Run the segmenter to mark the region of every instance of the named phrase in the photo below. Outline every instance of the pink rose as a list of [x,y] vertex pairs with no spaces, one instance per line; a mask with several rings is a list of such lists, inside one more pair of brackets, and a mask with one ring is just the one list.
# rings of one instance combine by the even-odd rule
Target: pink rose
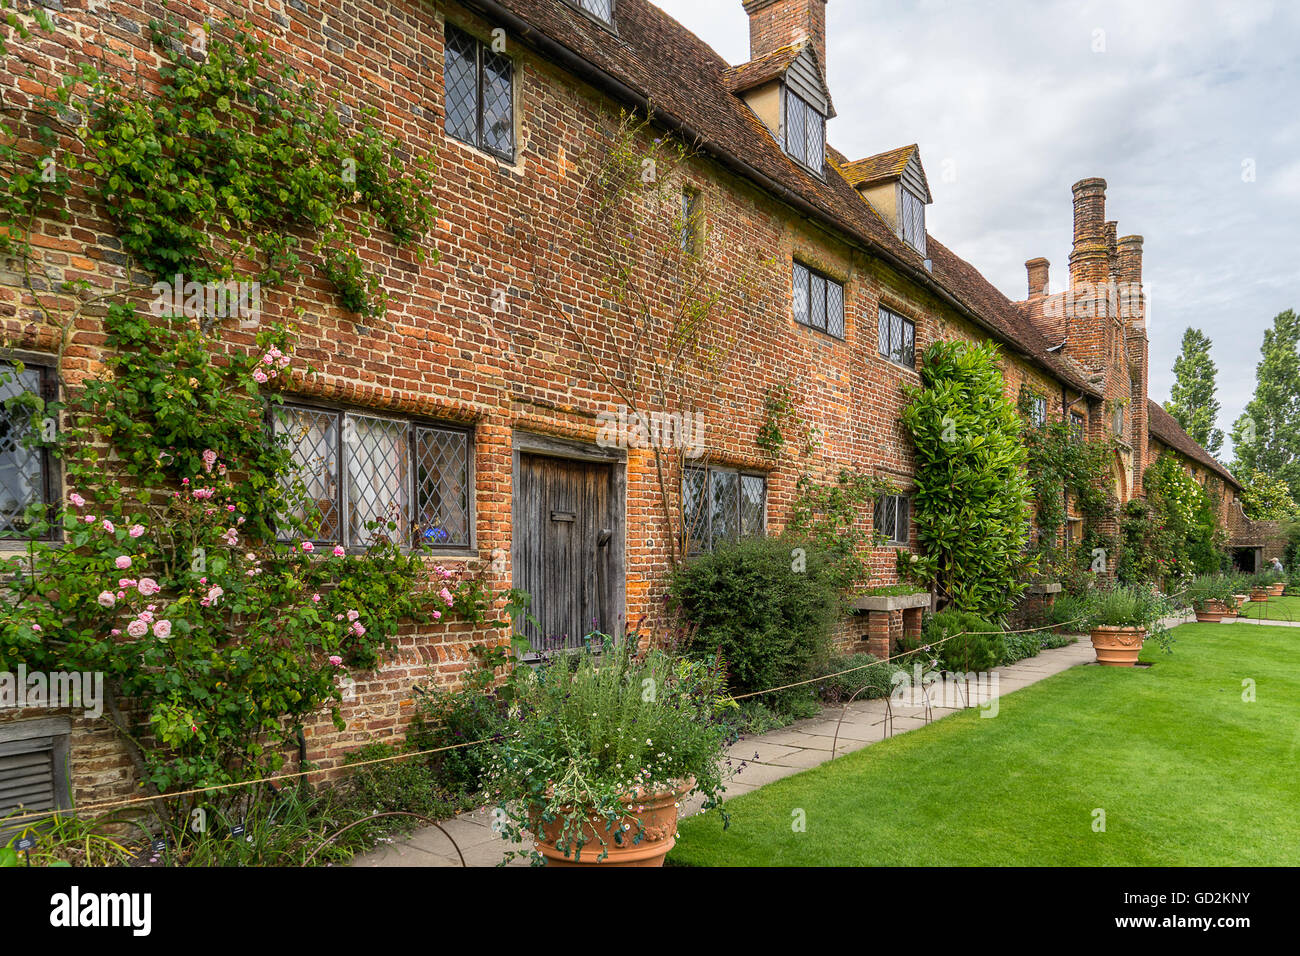
[[100,592],[97,598],[97,603],[104,608],[110,608],[114,606],[116,602],[116,596],[111,592],[106,590]]
[[43,630],[41,625],[37,624],[33,624],[32,627],[33,632],[39,633]]
[[69,499],[72,505],[79,508],[85,505],[85,499],[77,493],[72,493]]
[[315,603],[319,603],[321,599],[321,595],[318,593],[312,594],[311,600]]
[[110,534],[115,532],[115,527],[113,523],[107,519],[103,519],[102,526],[103,530]]
[[87,515],[83,517],[84,523],[89,524],[94,523],[96,519],[96,515]]
[[351,629],[357,637],[363,636],[366,632],[365,627],[358,621],[353,624]]
[[268,377],[260,368],[254,371],[252,376],[255,382],[259,384],[264,384],[268,381]]
[[140,612],[139,619],[147,624],[154,622],[154,616],[153,612],[149,610],[147,610]]
[[145,529],[143,525],[137,523],[131,526],[128,533],[131,538],[137,538],[143,535],[145,531]]
[[115,567],[120,570],[125,570],[130,568],[132,564],[132,558],[127,555],[120,555],[115,560]]
[[110,632],[111,636],[117,637],[121,635],[121,629],[117,628],[113,628]]
[[432,610],[432,615],[435,620],[439,620],[442,616],[441,612],[437,610]]
[[333,555],[336,557],[343,557],[346,553],[344,548],[340,545],[336,545],[333,549]]
[[310,553],[314,550],[314,546],[312,542],[308,541],[304,541],[301,545],[301,550],[306,553]]
[[355,610],[349,610],[346,612],[347,616],[347,620],[351,622],[355,622],[359,617],[359,612]]
[[202,458],[205,470],[210,473],[217,458],[216,452],[210,449],[206,449],[202,454]]
[[329,663],[334,666],[337,667],[342,665],[343,661],[341,657],[337,655],[332,655],[329,659]]
[[210,602],[216,602],[224,593],[224,589],[219,586],[214,586],[207,592],[207,600]]
[[143,621],[138,619],[130,622],[127,627],[127,631],[130,636],[136,638],[143,637],[148,631],[148,625]]
[[150,578],[143,578],[138,583],[137,588],[142,596],[148,597],[159,592],[161,590],[156,581]]
[[444,588],[439,591],[439,595],[447,606],[449,607],[453,605],[454,601],[453,597],[447,588]]
[[161,640],[166,640],[170,637],[172,626],[169,620],[159,620],[153,627],[153,632],[156,637]]

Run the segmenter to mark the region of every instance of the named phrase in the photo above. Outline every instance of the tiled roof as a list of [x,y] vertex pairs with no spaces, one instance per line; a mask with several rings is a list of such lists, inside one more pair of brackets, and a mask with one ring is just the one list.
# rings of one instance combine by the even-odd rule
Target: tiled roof
[[1213,471],[1234,487],[1241,489],[1241,485],[1225,467],[1215,459],[1182,428],[1174,417],[1155,401],[1148,399],[1148,431],[1150,436]]
[[647,0],[618,0],[616,33],[604,28],[560,0],[461,0],[468,6],[481,9],[495,22],[504,22],[543,53],[563,57],[571,71],[612,94],[650,103],[660,123],[680,130],[700,151],[750,179],[770,193],[822,222],[891,263],[896,270],[942,296],[1012,350],[1025,355],[1072,387],[1096,397],[1100,392],[1071,364],[1046,351],[1047,343],[1019,309],[969,265],[929,236],[927,243],[934,269],[926,270],[920,255],[902,241],[834,167],[845,163],[843,155],[828,149],[831,160],[824,179],[810,173],[785,154],[759,118],[729,86],[730,65],[698,37]]
[[783,75],[802,52],[803,44],[790,44],[782,47],[762,57],[729,69],[724,74],[724,80],[731,92],[740,93],[776,79]]
[[842,165],[840,169],[841,174],[856,188],[863,188],[900,177],[912,156],[918,149],[917,144],[913,144]]

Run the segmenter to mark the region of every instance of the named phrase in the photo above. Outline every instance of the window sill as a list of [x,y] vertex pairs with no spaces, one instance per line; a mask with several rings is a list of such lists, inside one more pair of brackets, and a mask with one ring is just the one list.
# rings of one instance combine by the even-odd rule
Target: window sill
[[513,160],[508,160],[496,154],[459,139],[443,130],[443,138],[446,144],[458,147],[476,157],[489,161],[496,167],[506,170],[515,175],[522,177],[525,172],[521,149],[516,148]]

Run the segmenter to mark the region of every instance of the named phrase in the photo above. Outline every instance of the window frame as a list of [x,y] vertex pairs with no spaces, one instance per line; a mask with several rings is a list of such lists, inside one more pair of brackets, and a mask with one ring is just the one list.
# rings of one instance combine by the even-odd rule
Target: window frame
[[[791,276],[792,302],[791,314],[796,324],[812,329],[839,341],[846,341],[847,329],[847,288],[845,284],[821,271],[797,259],[793,259]],[[800,318],[797,306],[796,284],[799,280],[799,269],[807,275],[805,282],[806,321]],[[839,288],[839,333],[831,330],[831,284]],[[821,309],[822,325],[815,324],[813,298],[814,280],[821,281]]]
[[[62,496],[62,475],[56,458],[50,454],[49,448],[43,446],[38,449],[41,474],[41,502],[44,506],[49,527],[45,534],[37,536],[13,531],[0,531],[0,549],[12,542],[34,541],[41,542],[56,542],[62,540],[62,531],[56,519]],[[21,356],[0,356],[0,366],[7,366],[11,370],[17,361],[22,363],[25,371],[36,371],[38,378],[38,394],[47,403],[56,402],[58,397],[58,377],[55,365],[44,363],[53,361],[53,357],[35,357],[29,359]],[[58,431],[58,419],[55,415],[55,430]],[[5,373],[0,368],[0,376]]]
[[[894,365],[915,371],[917,346],[916,333],[917,321],[883,304],[878,304],[877,352],[879,356]],[[897,360],[892,357],[893,341],[893,321],[896,317],[900,322],[900,345],[906,342],[906,330],[910,325],[911,331],[911,346],[910,353],[904,353],[904,360]],[[881,340],[882,323],[885,315],[891,316],[889,352],[882,351],[880,346]]]
[[[331,405],[293,398],[269,405],[267,422],[274,435],[278,413],[282,410],[294,408],[335,417],[335,452],[338,472],[335,502],[338,513],[338,538],[313,538],[283,537],[277,527],[277,541],[283,543],[310,540],[314,546],[342,545],[349,554],[363,554],[371,545],[353,542],[348,513],[352,482],[344,454],[346,446],[344,423],[348,416],[399,423],[404,426],[410,473],[405,482],[409,513],[405,515],[409,528],[399,547],[404,551],[421,550],[439,554],[460,555],[473,553],[477,549],[476,518],[475,428],[471,426],[419,416],[404,416],[366,407],[349,405]],[[415,519],[419,494],[417,483],[417,441],[420,429],[462,434],[465,441],[465,503],[466,537],[463,543],[438,544],[416,540],[417,524]]]
[[[36,810],[31,813],[52,814],[71,808],[71,766],[70,762],[71,722],[66,716],[14,721],[0,724],[0,756],[17,756],[49,751],[52,767],[52,787],[54,807],[47,811]],[[15,825],[5,830],[4,819],[0,817],[0,846],[21,832]],[[39,825],[39,818],[22,826],[29,827]]]
[[[735,515],[737,532],[734,538],[727,539],[733,542],[766,536],[768,527],[769,478],[765,473],[738,467],[702,465],[686,465],[682,475],[683,515],[683,531],[686,538],[687,557],[694,557],[713,552],[716,546],[713,531],[712,487],[714,474],[736,475],[736,502]],[[746,477],[758,479],[763,484],[762,523],[758,531],[747,534],[743,531],[742,494],[743,481]],[[701,493],[704,506],[705,525],[702,534],[694,535],[688,521],[686,490],[688,472],[704,472],[705,483]]]
[[681,199],[681,210],[682,220],[679,244],[682,252],[692,257],[698,257],[702,254],[703,224],[702,193],[698,188],[688,185],[682,188]]
[[612,31],[615,29],[617,12],[617,0],[607,0],[610,9],[608,21],[586,6],[587,0],[565,0],[566,4]]
[[[517,92],[515,60],[506,53],[498,53],[474,33],[447,20],[444,25],[443,88],[444,104],[443,133],[447,138],[463,144],[511,164],[515,164],[518,150],[517,105]],[[475,141],[466,140],[452,131],[449,127],[451,112],[449,105],[451,93],[448,81],[447,61],[450,37],[454,32],[475,45],[475,84],[474,89]],[[485,132],[485,105],[484,96],[485,76],[484,55],[488,52],[509,64],[510,108],[510,148],[508,152],[494,148],[487,143]]]
[[1046,427],[1048,420],[1048,410],[1047,397],[1038,392],[1030,391],[1029,416],[1030,420],[1035,427],[1042,428]]
[[1072,437],[1080,441],[1084,440],[1086,433],[1086,419],[1084,415],[1076,411],[1070,411],[1070,429]]
[[[898,186],[899,192],[899,234],[904,243],[924,257],[927,255],[926,246],[925,202],[923,198],[899,182]],[[909,237],[909,221],[915,228],[919,228],[919,236]],[[909,209],[913,210],[909,217]]]
[[[811,103],[788,86],[785,82],[781,85],[782,92],[781,111],[782,115],[781,132],[781,148],[786,155],[804,168],[821,178],[825,177],[826,157],[826,116]],[[800,129],[802,148],[800,153],[793,152],[791,145],[791,113],[789,101],[792,96],[804,109],[804,121]],[[818,119],[821,132],[820,141],[820,165],[814,165],[807,155],[808,140],[807,119],[811,115]]]
[[[878,535],[882,535],[881,526],[881,521],[884,511],[884,501],[891,499],[895,501],[893,525],[890,535],[885,536],[884,546],[905,546],[910,547],[912,517],[910,495],[899,493],[890,495],[881,495],[877,497],[873,505],[873,532]],[[900,503],[905,505],[906,516],[903,522],[906,538],[901,539],[897,537],[900,522],[898,512],[898,507]]]

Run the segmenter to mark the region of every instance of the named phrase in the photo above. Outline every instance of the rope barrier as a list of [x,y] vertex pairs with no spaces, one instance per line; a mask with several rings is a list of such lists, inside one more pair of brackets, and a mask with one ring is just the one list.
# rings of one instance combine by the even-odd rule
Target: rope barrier
[[[0,823],[6,827],[28,820],[44,820],[53,815],[68,815],[79,817],[84,814],[111,809],[120,809],[159,801],[268,783],[275,783],[326,772],[319,768],[307,770],[174,792],[107,802],[63,810],[27,814],[15,817],[0,817]],[[727,697],[733,702],[820,682],[911,656],[923,650],[928,650],[961,636],[1001,634],[1020,634],[1057,629],[1081,622],[1087,618],[1078,618],[1074,620],[1033,628],[1010,631],[960,632],[927,645],[842,671],[771,688]],[[336,770],[349,770],[365,766],[430,755],[491,742],[500,737],[488,737],[483,739],[345,764]],[[1185,589],[1171,598],[1187,593]]]

